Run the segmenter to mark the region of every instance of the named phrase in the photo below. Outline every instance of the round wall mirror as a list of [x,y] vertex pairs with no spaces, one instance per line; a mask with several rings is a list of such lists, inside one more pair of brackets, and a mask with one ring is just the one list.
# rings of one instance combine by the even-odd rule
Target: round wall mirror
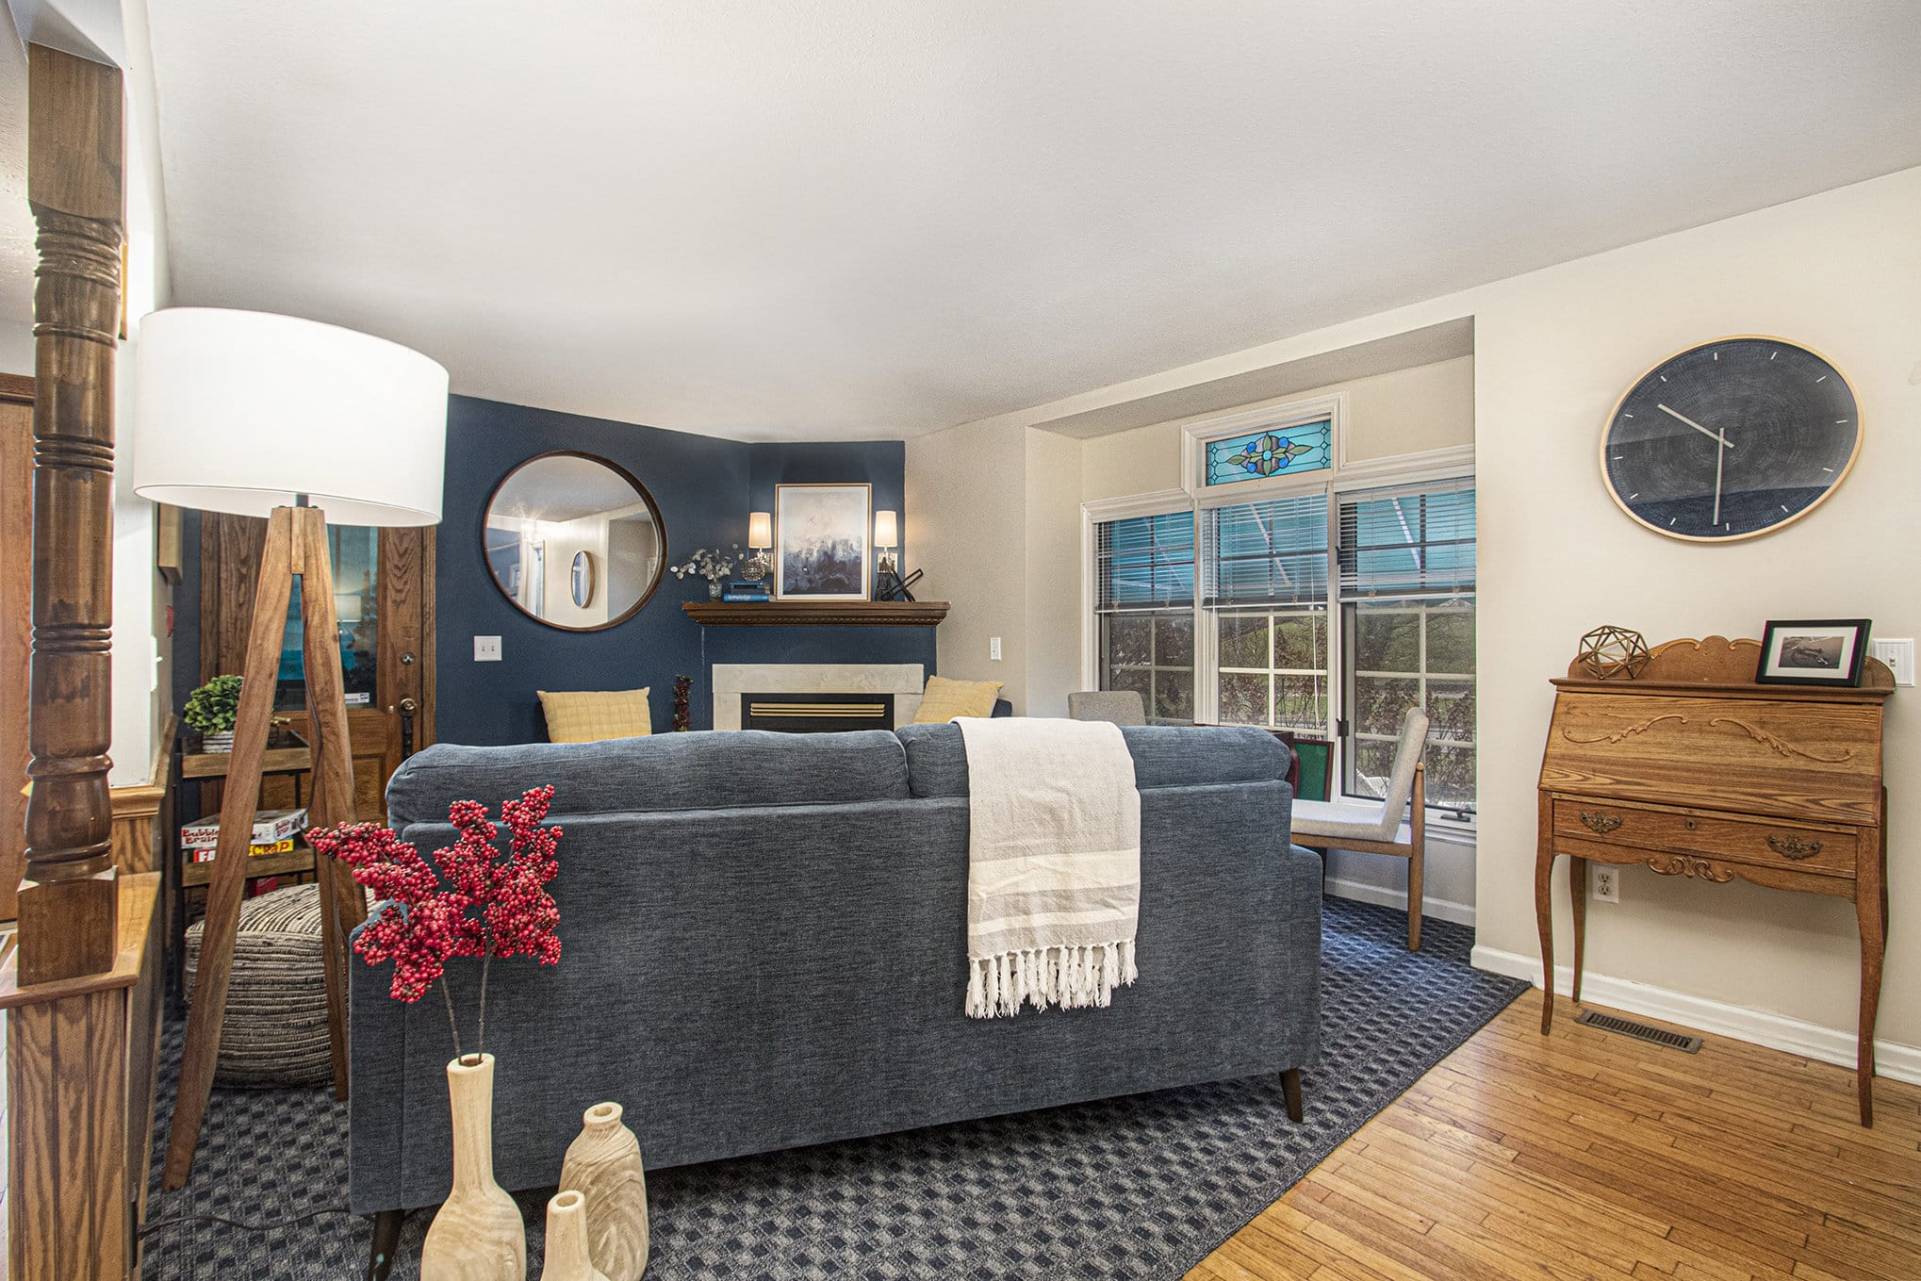
[[550,626],[584,632],[614,626],[635,613],[657,587],[664,568],[665,531],[652,496],[630,472],[606,459],[574,451],[541,454],[517,466],[495,486],[483,519],[483,552],[495,584],[518,609]]

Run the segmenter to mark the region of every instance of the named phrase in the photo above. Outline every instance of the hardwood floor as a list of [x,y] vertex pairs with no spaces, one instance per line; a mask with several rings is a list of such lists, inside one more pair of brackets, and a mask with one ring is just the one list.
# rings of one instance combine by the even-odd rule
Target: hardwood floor
[[1564,1000],[1550,1037],[1539,1035],[1539,993],[1521,999],[1361,1129],[1283,1197],[1189,1274],[1189,1281],[1404,1281],[1408,1279],[1657,1281],[1921,1281],[1921,1087],[1877,1079],[1875,1129],[1858,1126],[1851,1071],[1718,1037],[1693,1056],[1576,1025]]

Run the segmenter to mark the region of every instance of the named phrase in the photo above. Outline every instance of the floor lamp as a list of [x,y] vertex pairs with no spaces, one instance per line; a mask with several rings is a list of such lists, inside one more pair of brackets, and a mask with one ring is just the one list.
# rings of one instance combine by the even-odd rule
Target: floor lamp
[[[442,366],[412,350],[353,331],[290,317],[238,310],[182,308],[150,314],[139,330],[132,430],[134,491],[153,502],[268,518],[254,604],[197,974],[163,1179],[169,1189],[186,1183],[212,1086],[233,960],[249,842],[271,722],[292,580],[302,580],[303,661],[312,731],[311,822],[319,827],[354,819],[354,793],[327,525],[398,526],[437,524],[441,514],[448,376]],[[322,858],[315,867],[322,900],[324,970],[336,1092],[344,1095],[346,1083],[346,932],[365,918],[364,899],[344,869]]]

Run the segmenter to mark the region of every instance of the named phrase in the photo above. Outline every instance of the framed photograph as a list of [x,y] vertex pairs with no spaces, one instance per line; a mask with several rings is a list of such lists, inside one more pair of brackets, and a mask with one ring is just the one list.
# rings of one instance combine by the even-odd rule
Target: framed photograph
[[1766,624],[1756,682],[1766,684],[1856,686],[1860,679],[1868,647],[1870,619],[1770,621]]
[[775,489],[775,600],[862,601],[870,599],[872,553],[870,484],[778,484]]

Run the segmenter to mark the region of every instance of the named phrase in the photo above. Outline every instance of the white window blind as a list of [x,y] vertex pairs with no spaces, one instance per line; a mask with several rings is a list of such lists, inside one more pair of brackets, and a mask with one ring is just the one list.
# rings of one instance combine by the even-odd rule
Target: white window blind
[[1202,513],[1204,582],[1202,603],[1209,609],[1293,605],[1326,605],[1328,590],[1328,502],[1323,492],[1208,509]]
[[1136,517],[1101,523],[1097,527],[1098,613],[1116,613],[1191,608],[1194,600],[1195,568],[1194,517],[1189,510],[1160,515]]
[[1359,492],[1342,496],[1339,506],[1339,589],[1341,601],[1392,598],[1450,597],[1473,593],[1475,586],[1475,496],[1471,480],[1424,486]]

